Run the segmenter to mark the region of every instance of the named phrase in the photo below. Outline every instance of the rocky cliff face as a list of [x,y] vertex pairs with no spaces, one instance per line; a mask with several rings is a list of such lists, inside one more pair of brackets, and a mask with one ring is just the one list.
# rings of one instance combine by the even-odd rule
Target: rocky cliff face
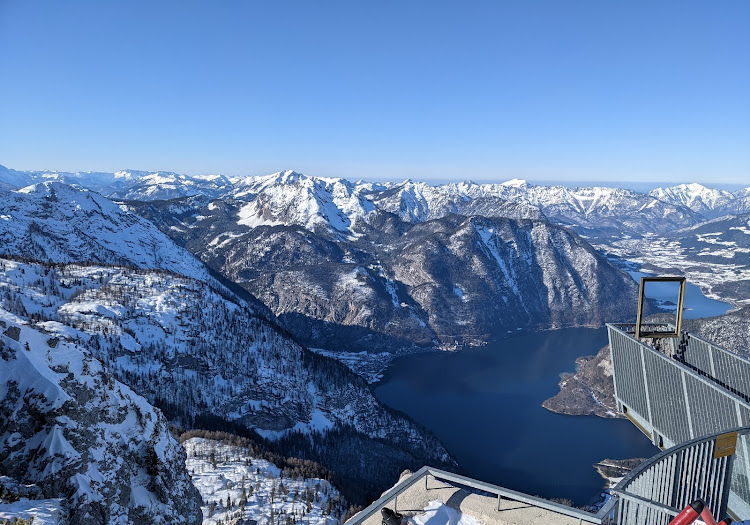
[[346,228],[322,227],[323,222],[293,219],[292,224],[243,225],[242,211],[248,208],[238,200],[213,201],[186,212],[187,202],[135,204],[134,208],[220,273],[238,283],[266,304],[288,329],[310,346],[351,350],[395,349],[416,346],[475,344],[517,330],[601,324],[609,316],[622,317],[618,303],[606,300],[610,296],[635,298],[636,287],[630,278],[594,251],[583,238],[544,220],[452,215],[433,220],[409,222],[396,215],[377,209],[347,223]]
[[165,418],[144,399],[113,378],[112,374],[82,346],[41,332],[5,310],[0,310],[0,427],[0,474],[19,484],[37,486],[35,499],[61,498],[63,524],[112,523],[134,524],[147,523],[201,523],[200,498],[186,471],[184,450],[169,432]]

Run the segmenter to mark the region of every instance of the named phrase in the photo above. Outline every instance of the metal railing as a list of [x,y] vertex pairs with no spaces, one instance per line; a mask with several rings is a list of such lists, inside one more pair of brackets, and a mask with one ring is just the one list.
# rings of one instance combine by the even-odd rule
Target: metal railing
[[747,402],[750,402],[750,360],[742,357],[721,347],[709,342],[689,333],[684,333],[683,338],[677,348],[675,357],[695,370],[705,375]]
[[750,519],[750,492],[747,450],[750,439],[750,426],[731,430],[737,434],[736,449],[734,454],[717,458],[715,453],[717,437],[727,434],[721,433],[694,439],[664,451],[643,463],[623,479],[611,492],[619,499],[615,522],[620,525],[667,525],[687,505],[699,497],[705,501],[715,516],[724,516],[727,512],[736,519]]
[[750,361],[729,351],[686,333],[677,339],[659,339],[660,351],[632,337],[635,328],[634,324],[607,324],[612,355],[615,397],[619,409],[643,430],[657,446],[664,448],[701,436],[740,426],[750,425]]
[[574,508],[538,497],[434,468],[425,466],[387,491],[377,500],[347,521],[345,525],[360,525],[377,513],[387,504],[391,504],[394,510],[398,510],[398,496],[417,483],[424,479],[425,491],[429,490],[427,482],[430,476],[437,480],[454,483],[461,487],[468,487],[479,491],[497,496],[498,500],[497,510],[500,510],[500,504],[502,499],[520,502],[565,516],[579,520],[579,523],[585,523],[597,525],[607,525],[615,523],[613,508],[616,503],[613,497],[597,514]]

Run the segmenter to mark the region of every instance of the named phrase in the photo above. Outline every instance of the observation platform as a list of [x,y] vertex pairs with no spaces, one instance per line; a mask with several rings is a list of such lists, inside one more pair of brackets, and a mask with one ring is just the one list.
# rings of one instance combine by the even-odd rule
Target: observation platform
[[423,514],[429,503],[436,500],[461,513],[475,518],[485,525],[568,525],[595,524],[614,524],[613,506],[615,502],[613,497],[598,515],[551,501],[430,467],[424,467],[413,474],[406,472],[396,485],[375,502],[349,520],[346,525],[381,525],[381,508],[387,507],[409,517]]

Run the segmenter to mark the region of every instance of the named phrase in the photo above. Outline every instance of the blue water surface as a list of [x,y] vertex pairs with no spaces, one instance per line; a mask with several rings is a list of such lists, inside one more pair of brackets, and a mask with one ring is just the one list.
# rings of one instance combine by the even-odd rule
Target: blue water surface
[[576,357],[597,353],[607,342],[606,330],[578,328],[529,334],[506,339],[477,350],[466,350],[455,353],[428,353],[405,356],[393,361],[381,382],[375,386],[375,395],[380,401],[405,412],[435,433],[469,476],[506,487],[549,498],[567,498],[582,506],[598,501],[604,482],[592,465],[606,458],[650,457],[658,451],[644,435],[627,420],[605,419],[593,416],[569,416],[552,413],[541,406],[543,401],[557,393],[560,370],[573,371]]
[[[687,281],[685,289],[685,295],[683,317],[689,319],[722,315],[732,309],[732,305],[725,302],[708,298],[702,292],[699,287]],[[678,299],[679,287],[678,283],[662,282],[651,282],[646,285],[645,295],[650,298],[674,303],[676,310],[676,304]],[[630,270],[625,270],[640,284],[640,277],[653,277],[656,275]],[[669,307],[663,304],[662,307]]]

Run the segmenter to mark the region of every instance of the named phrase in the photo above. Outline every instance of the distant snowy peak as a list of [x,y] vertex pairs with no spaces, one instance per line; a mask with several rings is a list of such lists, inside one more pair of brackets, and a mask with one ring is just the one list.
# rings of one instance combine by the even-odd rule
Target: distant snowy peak
[[739,214],[750,213],[750,187],[735,191],[733,195],[735,199],[729,207],[732,212]]
[[494,196],[501,199],[537,207],[550,220],[559,224],[571,227],[579,233],[592,236],[605,236],[640,235],[646,232],[663,232],[696,224],[704,220],[702,216],[683,206],[662,202],[652,196],[620,188],[597,187],[572,188],[561,186],[539,186],[527,184],[485,184],[472,186],[467,189],[467,195],[473,198],[480,196]]
[[0,164],[0,190],[4,187],[18,188],[26,186],[31,183],[30,177],[27,173],[11,169]]
[[516,187],[525,187],[529,185],[527,181],[523,179],[519,179],[515,178],[510,180],[509,180],[502,183],[501,185],[505,186]]
[[58,182],[87,188],[109,197],[130,200],[162,200],[197,195],[216,197],[229,191],[233,183],[225,176],[216,174],[189,176],[172,172],[131,170],[123,170],[115,172],[66,172],[45,170],[41,171],[19,171],[0,166],[0,187],[9,185],[18,188],[42,182]]
[[686,206],[692,210],[703,215],[708,218],[713,218],[723,214],[736,198],[733,194],[727,191],[708,188],[698,183],[691,183],[687,184],[681,184],[667,188],[658,188],[653,190],[648,194],[662,201],[678,205]]
[[264,177],[245,179],[233,194],[226,196],[241,202],[238,217],[238,224],[253,227],[265,225],[294,225],[301,226],[311,231],[321,229],[340,234],[350,234],[357,221],[363,220],[374,208],[373,204],[365,198],[355,185],[344,179],[309,177],[293,171],[283,171]]
[[18,188],[42,182],[55,182],[76,185],[100,192],[109,187],[116,187],[118,183],[115,174],[104,172],[69,172],[48,170],[38,171],[24,171],[10,170],[0,166],[0,181],[6,182],[11,184]]
[[121,188],[111,192],[106,192],[109,197],[128,200],[165,200],[190,196],[201,195],[216,197],[230,189],[232,185],[228,178],[221,175],[204,175],[190,176],[169,172],[119,171],[115,175],[118,179],[128,181],[128,184]]
[[501,192],[493,191],[494,185],[480,185],[470,181],[433,186],[423,182],[413,182],[409,180],[389,189],[369,196],[379,209],[396,214],[403,220],[412,223],[441,218],[451,214],[471,216],[476,215],[491,217],[504,217],[518,219],[543,219],[544,215],[537,207],[526,202],[516,200],[512,202]]
[[134,266],[139,268],[166,270],[207,282],[214,282],[201,262],[184,249],[178,246],[152,223],[128,211],[96,193],[56,182],[45,182],[14,191],[0,190],[3,207],[0,211],[0,254],[11,256],[22,256],[50,262],[93,262]]
[[344,179],[309,177],[293,171],[283,171],[268,176],[246,179],[235,184],[233,193],[224,196],[242,202],[237,223],[248,227],[286,225],[297,225],[312,231],[322,228],[334,233],[353,234],[357,221],[368,220],[372,211],[380,210],[392,213],[409,223],[417,223],[441,218],[451,214],[470,216],[502,217],[516,219],[548,219],[560,224],[572,227],[582,234],[594,236],[639,235],[649,231],[665,232],[694,225],[704,220],[704,216],[681,203],[668,202],[650,195],[619,188],[603,187],[572,188],[561,186],[536,186],[519,179],[496,184],[480,184],[470,181],[433,186],[424,182],[407,180],[387,185],[367,183],[352,183]]

